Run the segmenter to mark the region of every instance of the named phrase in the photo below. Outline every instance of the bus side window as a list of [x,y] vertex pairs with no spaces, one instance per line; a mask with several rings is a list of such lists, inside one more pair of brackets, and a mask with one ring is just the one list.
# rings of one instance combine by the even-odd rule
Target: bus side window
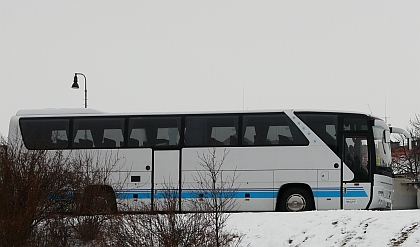
[[244,116],[243,121],[243,131],[244,129],[242,144],[245,145],[278,145],[282,146],[297,145],[307,145],[310,143],[308,141],[302,133],[284,113],[278,114],[268,114],[264,115],[256,114],[257,115]]
[[83,130],[77,130],[76,134],[73,141],[73,147],[78,148],[92,148],[93,146],[93,140],[92,135],[90,130],[86,129],[81,129]]
[[77,147],[80,148],[92,148],[93,146],[93,141],[92,141],[88,139],[79,139],[79,141]]
[[236,129],[233,127],[212,127],[211,132],[211,143],[208,143],[215,146],[217,146],[236,145],[237,143]]
[[179,140],[180,136],[179,132],[180,124],[180,117],[149,117],[134,117],[129,119],[129,126],[128,131],[129,135],[129,139],[128,143],[129,147],[144,147],[167,146],[175,146],[179,144]]
[[206,119],[202,118],[194,117],[186,117],[185,124],[186,125],[185,132],[185,139],[184,144],[187,146],[205,146],[207,137],[206,136],[207,131],[205,130],[207,126],[207,122]]
[[193,116],[191,117],[186,117],[185,142],[185,146],[235,146],[238,144],[238,137],[237,133],[238,125],[238,116]]
[[147,144],[147,140],[144,128],[139,128],[137,129],[131,129],[131,132],[129,136],[129,147],[140,147],[145,145],[146,142]]
[[124,118],[106,117],[90,117],[86,118],[75,119],[73,122],[73,136],[73,148],[112,148],[121,147],[124,143],[124,139],[123,135],[124,131]]
[[339,152],[337,136],[338,122],[338,114],[330,114],[308,113],[295,113],[311,130],[315,132],[317,136],[321,138],[323,142],[325,142],[331,150],[335,152],[338,156]]
[[55,149],[66,148],[68,147],[68,137],[67,139],[68,134],[68,130],[66,129],[59,129],[57,130],[53,130],[52,133],[51,138],[52,144],[51,142],[51,147]]
[[124,146],[124,143],[123,130],[118,128],[119,129],[106,129],[104,130],[103,141],[103,147],[110,148],[120,147]]
[[246,145],[254,145],[255,136],[256,132],[255,131],[255,127],[253,126],[246,126],[245,132],[243,140],[243,144]]
[[61,149],[68,148],[69,121],[68,119],[53,118],[41,119],[22,118],[20,121],[20,126],[24,143],[28,149]]

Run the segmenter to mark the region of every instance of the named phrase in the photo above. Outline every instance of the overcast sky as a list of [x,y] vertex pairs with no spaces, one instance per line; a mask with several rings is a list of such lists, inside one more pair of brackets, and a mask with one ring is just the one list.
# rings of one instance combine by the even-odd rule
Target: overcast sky
[[388,118],[388,123],[405,128],[411,118],[420,113],[420,1],[250,1],[246,0],[232,1],[98,1],[32,1],[0,0],[0,76],[1,80],[0,133],[7,136],[9,120],[20,109],[51,108],[84,108],[84,79],[79,76],[80,90],[71,89],[74,73],[81,72],[87,76],[89,108],[112,112],[166,112],[286,109],[319,109],[360,111]]

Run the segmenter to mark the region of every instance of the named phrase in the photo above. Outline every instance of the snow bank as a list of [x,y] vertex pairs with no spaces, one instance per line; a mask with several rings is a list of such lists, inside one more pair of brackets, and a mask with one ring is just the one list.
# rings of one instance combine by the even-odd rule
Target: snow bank
[[364,246],[414,246],[420,244],[420,210],[390,211],[355,211],[333,210],[331,211],[320,211],[293,213],[242,213],[232,214],[228,223],[228,227],[243,233],[245,236],[241,246],[262,246],[266,247],[273,246]]

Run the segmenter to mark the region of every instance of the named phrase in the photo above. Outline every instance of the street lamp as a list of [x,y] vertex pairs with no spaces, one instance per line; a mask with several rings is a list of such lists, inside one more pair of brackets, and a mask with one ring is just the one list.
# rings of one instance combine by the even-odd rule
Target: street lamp
[[84,104],[86,109],[87,107],[87,89],[86,76],[82,73],[75,73],[74,77],[74,81],[72,87],[72,89],[79,89],[78,80],[77,75],[82,75],[84,77],[85,85],[85,93]]

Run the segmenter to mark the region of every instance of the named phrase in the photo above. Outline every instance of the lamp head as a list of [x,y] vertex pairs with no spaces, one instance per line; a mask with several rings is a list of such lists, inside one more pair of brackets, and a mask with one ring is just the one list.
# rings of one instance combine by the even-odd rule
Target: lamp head
[[74,77],[74,82],[72,86],[72,89],[79,89],[78,81],[76,73]]

